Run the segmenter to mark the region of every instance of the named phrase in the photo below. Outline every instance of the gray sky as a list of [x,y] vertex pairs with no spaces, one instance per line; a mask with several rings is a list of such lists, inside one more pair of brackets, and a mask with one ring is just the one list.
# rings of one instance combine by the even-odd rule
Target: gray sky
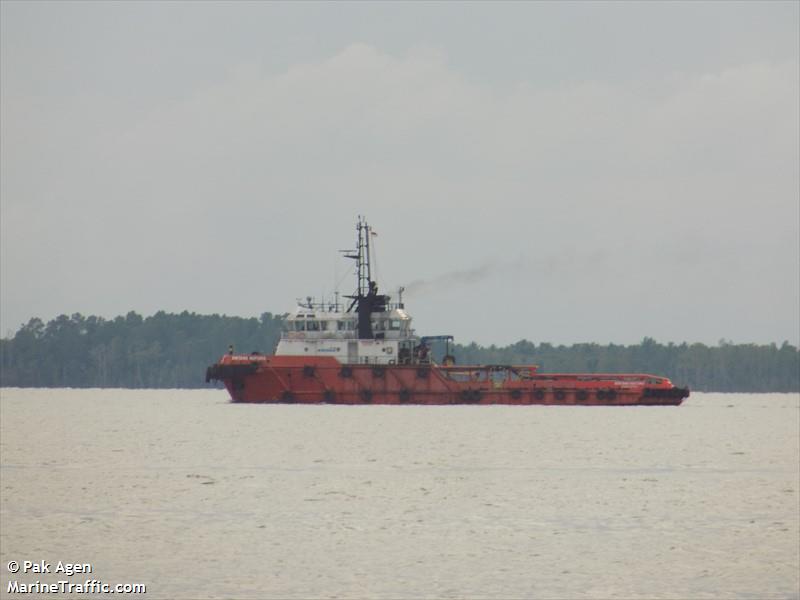
[[[462,342],[506,344],[515,341],[633,343],[648,335],[662,341],[800,342],[800,2],[702,3],[250,3],[1,2],[0,331],[7,336],[30,318],[77,312],[113,317],[133,309],[146,315],[161,309],[248,316],[289,311],[299,296],[330,294],[350,265],[335,252],[353,245],[355,215],[366,214],[376,233],[379,284],[389,293],[406,284],[406,304],[421,334],[452,333]],[[346,277],[340,291],[352,292],[353,278]]]

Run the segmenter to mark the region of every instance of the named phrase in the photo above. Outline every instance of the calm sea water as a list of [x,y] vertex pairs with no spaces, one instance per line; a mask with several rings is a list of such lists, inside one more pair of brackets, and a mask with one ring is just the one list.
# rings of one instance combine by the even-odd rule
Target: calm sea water
[[[0,393],[0,594],[8,597],[9,580],[22,582],[96,579],[108,583],[144,583],[151,598],[799,598],[800,397],[796,395],[693,394],[682,407],[456,407],[231,405],[222,391],[33,390],[3,389]],[[11,560],[92,563],[92,575],[9,574]]]

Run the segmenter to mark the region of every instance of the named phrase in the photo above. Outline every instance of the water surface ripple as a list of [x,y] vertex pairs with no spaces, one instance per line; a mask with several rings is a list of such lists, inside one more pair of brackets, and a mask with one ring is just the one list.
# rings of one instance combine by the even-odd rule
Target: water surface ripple
[[[148,599],[171,598],[799,598],[800,397],[796,395],[693,394],[682,407],[345,406],[231,405],[222,391],[44,390],[0,390],[0,595],[8,598],[8,560],[92,562],[93,577],[110,583],[145,582]],[[58,581],[54,575],[12,576],[21,581]]]

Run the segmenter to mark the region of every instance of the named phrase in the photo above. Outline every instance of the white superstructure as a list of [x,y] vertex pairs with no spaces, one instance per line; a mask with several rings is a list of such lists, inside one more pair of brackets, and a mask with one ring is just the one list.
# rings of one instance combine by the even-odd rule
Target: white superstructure
[[398,305],[386,305],[387,310],[370,314],[373,337],[369,339],[358,339],[358,315],[354,312],[344,312],[339,306],[315,304],[310,301],[305,305],[300,305],[286,317],[285,327],[275,353],[281,355],[334,356],[342,363],[395,364],[407,364],[419,351],[420,341],[411,326],[411,317]]
[[[287,316],[283,330],[275,355],[308,356],[332,356],[344,364],[364,364],[387,365],[424,364],[430,362],[430,349],[426,341],[435,338],[418,338],[411,326],[411,317],[405,312],[402,300],[403,287],[398,290],[398,303],[392,303],[388,295],[379,294],[377,284],[372,278],[370,260],[373,232],[364,219],[360,217],[357,224],[357,241],[355,250],[343,250],[344,256],[356,261],[355,271],[357,286],[353,294],[344,297],[351,301],[345,310],[339,303],[338,291],[334,303],[316,303],[309,297]],[[452,340],[452,336],[436,336],[436,339]]]

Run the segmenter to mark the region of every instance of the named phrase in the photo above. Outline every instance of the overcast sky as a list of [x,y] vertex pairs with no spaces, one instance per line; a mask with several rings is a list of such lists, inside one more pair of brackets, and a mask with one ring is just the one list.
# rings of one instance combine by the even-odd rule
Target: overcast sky
[[0,329],[6,337],[34,315],[48,320],[64,312],[111,317],[132,310],[148,315],[160,309],[248,316],[292,310],[296,297],[332,295],[337,279],[344,294],[355,286],[336,250],[353,246],[356,215],[365,214],[375,230],[379,284],[388,294],[405,284],[405,303],[420,334],[454,334],[460,342],[634,343],[648,335],[664,342],[800,342],[800,2],[361,3],[1,2]]

